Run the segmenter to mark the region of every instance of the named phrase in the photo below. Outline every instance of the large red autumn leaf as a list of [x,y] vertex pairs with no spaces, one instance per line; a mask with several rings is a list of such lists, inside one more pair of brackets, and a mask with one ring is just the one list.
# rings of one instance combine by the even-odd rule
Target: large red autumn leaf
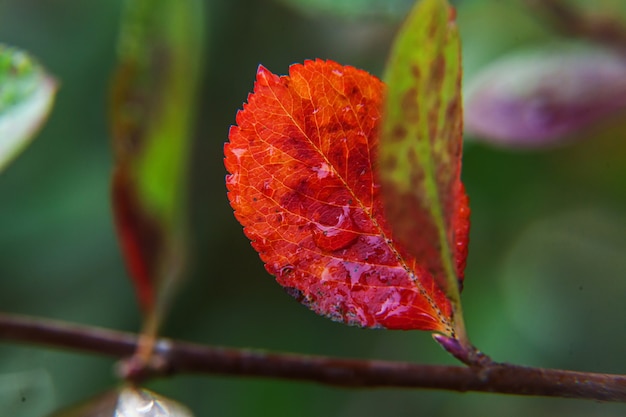
[[378,142],[378,134],[384,86],[379,79],[363,71],[329,61],[316,60],[290,66],[289,76],[278,77],[260,66],[254,90],[229,133],[229,143],[225,144],[228,196],[237,217],[268,270],[289,293],[316,312],[335,320],[367,327],[432,330],[453,335],[451,305],[425,266],[394,240],[383,213],[379,184],[374,171]]

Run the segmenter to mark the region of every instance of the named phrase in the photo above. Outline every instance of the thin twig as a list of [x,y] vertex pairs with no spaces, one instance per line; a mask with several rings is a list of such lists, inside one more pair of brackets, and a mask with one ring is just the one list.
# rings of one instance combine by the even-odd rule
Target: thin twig
[[[514,365],[493,363],[483,367],[473,367],[422,365],[402,362],[346,359],[205,346],[165,339],[161,339],[157,342],[155,354],[158,359],[151,368],[143,369],[144,377],[156,377],[184,373],[233,375],[252,377],[264,377],[315,382],[346,387],[386,387],[435,389],[465,392],[472,391],[525,395],[589,399],[607,401],[626,402],[626,375],[618,375],[523,367]],[[0,313],[0,341],[42,345],[122,358],[130,357],[136,350],[137,335],[93,327]]]

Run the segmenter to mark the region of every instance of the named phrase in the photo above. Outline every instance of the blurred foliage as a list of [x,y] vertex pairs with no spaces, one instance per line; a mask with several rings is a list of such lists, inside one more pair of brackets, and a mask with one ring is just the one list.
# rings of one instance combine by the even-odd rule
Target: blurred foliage
[[626,60],[622,51],[615,48],[603,48],[596,44],[572,42],[552,44],[548,47],[528,49],[507,54],[486,67],[468,82],[465,89],[465,132],[496,145],[514,148],[544,148],[563,144],[582,137],[576,133],[582,132],[613,116],[626,114]]
[[24,51],[0,44],[0,174],[29,142],[45,120],[51,108],[56,90],[56,83],[53,78],[46,74],[44,69]]
[[119,60],[112,85],[111,104],[111,120],[116,167],[113,178],[112,195],[116,225],[129,271],[132,276],[141,306],[146,314],[146,327],[153,326],[148,332],[155,332],[172,299],[172,294],[184,275],[184,266],[187,255],[186,213],[189,151],[196,107],[195,101],[199,83],[203,35],[203,3],[196,0],[131,0],[126,2],[120,31]]
[[78,404],[54,413],[48,417],[133,417],[137,416],[146,417],[193,417],[190,410],[181,404],[163,397],[148,390],[128,385],[122,385]]
[[[626,373],[626,316],[623,309],[624,285],[623,232],[626,222],[626,123],[618,119],[583,133],[591,139],[544,152],[513,153],[474,143],[466,145],[463,176],[474,212],[463,302],[469,333],[474,343],[496,359],[533,365]],[[135,331],[139,325],[139,315],[114,235],[109,203],[109,180],[112,165],[106,107],[121,11],[121,1],[43,0],[6,0],[0,3],[0,41],[31,51],[62,82],[55,109],[39,137],[0,177],[0,271],[3,279],[0,294],[1,309]],[[259,62],[274,72],[285,73],[289,64],[318,56],[363,68],[380,75],[396,24],[374,19],[342,21],[335,17],[301,15],[281,3],[268,0],[207,0],[207,56],[196,137],[190,207],[195,246],[194,274],[164,329],[165,335],[206,343],[333,355],[443,363],[455,363],[426,333],[361,330],[324,320],[296,303],[268,276],[231,213],[225,194],[222,148],[229,127],[251,88]],[[149,388],[188,405],[197,416],[416,416],[554,416],[622,416],[623,405],[565,400],[407,390],[352,391],[295,382],[209,376],[181,376],[152,382]],[[106,390],[115,383],[109,359],[2,343],[0,351],[0,415],[35,416]],[[465,77],[470,77],[495,58],[515,49],[563,39],[560,35],[526,9],[522,0],[466,0],[456,2],[464,52]],[[594,10],[626,18],[626,1],[576,2]],[[46,377],[17,378],[35,371]]]
[[355,19],[358,18],[385,18],[399,20],[409,11],[414,2],[413,0],[281,0],[282,2],[295,8],[295,9],[307,14],[322,16],[327,15],[332,15]]

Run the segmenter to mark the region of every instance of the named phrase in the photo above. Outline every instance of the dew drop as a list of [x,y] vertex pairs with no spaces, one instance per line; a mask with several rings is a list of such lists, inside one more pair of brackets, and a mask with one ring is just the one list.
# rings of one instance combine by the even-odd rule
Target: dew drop
[[372,265],[363,263],[353,262],[347,262],[343,262],[345,267],[348,272],[350,280],[349,284],[354,285],[361,283],[367,283],[365,282],[360,282],[363,278],[366,282],[367,275],[372,271]]
[[247,151],[247,149],[245,148],[236,148],[230,147],[230,150],[236,158],[239,165],[241,158]]
[[374,263],[382,265],[398,265],[398,260],[395,254],[391,249],[384,238],[380,236],[364,236],[362,239],[363,246],[359,248],[359,253],[371,263]]
[[262,186],[261,190],[263,194],[267,196],[272,197],[272,196],[274,192],[271,187],[270,182],[271,181],[265,181]]
[[280,278],[286,278],[292,274],[294,270],[294,266],[292,265],[286,265],[282,267],[281,267],[279,271],[279,274]]
[[325,162],[318,166],[312,167],[312,170],[317,174],[317,178],[319,179],[323,179],[329,176],[331,177],[334,176],[333,170],[332,169],[329,164],[325,163]]
[[355,230],[362,232],[369,233],[373,233],[375,230],[372,218],[364,210],[360,209],[355,209],[357,210],[352,210],[351,215],[351,219],[355,227]]
[[240,181],[240,174],[237,172],[236,172],[226,176],[226,184],[229,185],[237,185]]
[[322,283],[330,281],[339,282],[344,283],[349,281],[349,274],[345,262],[337,259],[331,259],[327,264],[322,271],[320,275],[320,280]]
[[321,249],[325,251],[334,251],[346,248],[355,242],[359,235],[354,229],[353,223],[351,219],[351,210],[349,206],[344,206],[337,216],[335,224],[325,225],[318,222],[313,224],[312,233],[314,243]]

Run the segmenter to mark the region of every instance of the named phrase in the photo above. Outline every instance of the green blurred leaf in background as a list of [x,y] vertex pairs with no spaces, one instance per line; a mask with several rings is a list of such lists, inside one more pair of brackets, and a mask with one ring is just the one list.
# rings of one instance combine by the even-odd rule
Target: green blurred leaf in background
[[0,174],[9,163],[25,148],[45,121],[52,106],[57,88],[57,82],[31,57],[26,52],[0,44]]
[[342,17],[355,19],[362,18],[383,18],[399,20],[410,10],[411,6],[415,3],[414,0],[278,0],[306,14],[321,15],[333,15]]

